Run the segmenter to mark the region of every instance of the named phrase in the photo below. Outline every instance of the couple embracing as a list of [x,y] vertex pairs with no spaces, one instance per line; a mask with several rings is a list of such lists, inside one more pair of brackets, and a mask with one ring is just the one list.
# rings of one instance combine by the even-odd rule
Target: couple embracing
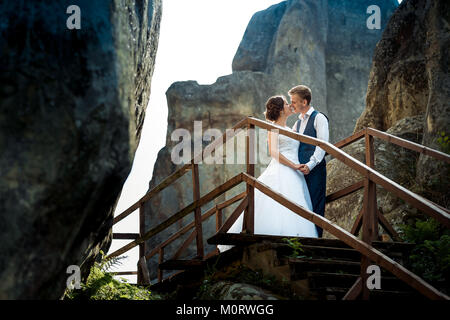
[[[259,181],[299,205],[324,217],[326,188],[326,172],[325,151],[319,147],[303,143],[275,132],[269,131],[268,136],[269,152],[272,158],[268,166],[258,178]],[[284,96],[275,96],[267,99],[265,115],[266,119],[274,124],[289,130],[323,140],[329,141],[328,118],[313,108],[310,104],[312,96],[311,91],[307,86],[299,85],[288,91],[292,103],[290,105]],[[323,230],[256,189],[255,188],[254,203],[254,234],[307,237],[321,237]],[[228,233],[241,233],[244,214],[242,213],[229,230]],[[299,115],[292,129],[286,126],[287,118],[292,115]],[[218,249],[223,252],[233,246],[219,245]]]

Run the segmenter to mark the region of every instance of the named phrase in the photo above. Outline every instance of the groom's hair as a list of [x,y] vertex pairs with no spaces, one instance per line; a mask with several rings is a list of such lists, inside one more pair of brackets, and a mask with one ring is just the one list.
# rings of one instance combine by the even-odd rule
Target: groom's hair
[[288,93],[292,96],[292,95],[297,94],[300,98],[308,100],[307,101],[308,106],[310,104],[312,95],[311,90],[310,88],[304,85],[299,85],[290,89]]

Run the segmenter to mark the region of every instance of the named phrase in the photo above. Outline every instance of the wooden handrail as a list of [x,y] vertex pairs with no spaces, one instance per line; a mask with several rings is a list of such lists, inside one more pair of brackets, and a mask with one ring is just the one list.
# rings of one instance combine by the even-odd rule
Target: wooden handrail
[[306,219],[321,227],[322,228],[356,250],[369,259],[387,270],[426,296],[431,299],[442,299],[449,300],[450,298],[436,289],[419,277],[411,272],[407,269],[371,246],[360,240],[356,237],[342,228],[334,224],[327,219],[305,208],[301,207],[280,194],[276,192],[253,177],[243,172],[243,180],[282,205]]
[[387,133],[378,130],[373,128],[367,128],[368,134],[386,141],[408,149],[430,156],[443,161],[450,164],[450,156],[444,153],[416,143],[403,139]]
[[[159,247],[164,247],[166,246],[187,232],[194,227],[195,223],[194,221],[184,227],[174,234],[145,256],[147,260],[154,255],[158,253]],[[203,214],[202,215],[202,222],[214,214],[216,210],[220,210],[236,202],[245,197],[246,193],[245,191],[225,201],[224,202],[213,207]]]
[[174,173],[167,177],[160,183],[147,193],[139,200],[123,212],[114,218],[113,225],[120,221],[139,208],[142,204],[150,199],[158,193],[164,189],[176,180],[182,176],[192,168],[192,164],[186,164],[174,172]]
[[247,118],[244,118],[235,125],[230,132],[222,135],[221,138],[216,139],[207,146],[205,148],[202,152],[192,158],[189,163],[184,165],[178,169],[172,174],[166,178],[151,190],[144,195],[144,196],[131,206],[113,219],[113,225],[125,218],[130,214],[136,210],[139,209],[140,205],[149,200],[155,195],[164,189],[186,173],[187,172],[192,169],[192,163],[199,163],[202,159],[207,150],[212,149],[219,145],[224,144],[229,140],[233,138],[238,134],[244,130],[241,129],[246,126],[248,121]]
[[325,141],[291,131],[281,127],[272,125],[264,121],[250,117],[248,122],[254,125],[268,130],[275,129],[279,131],[279,133],[301,142],[308,144],[315,145],[321,148],[345,164],[358,172],[364,177],[382,186],[386,189],[405,201],[412,204],[420,210],[436,219],[449,229],[450,227],[450,215],[444,210],[440,208],[426,199],[408,190],[397,183],[389,179],[368,166],[362,163],[353,157],[347,154],[333,145]]
[[360,181],[355,183],[342,189],[331,194],[326,196],[326,203],[330,203],[331,202],[339,199],[357,191],[363,188],[364,186],[364,181],[362,180]]
[[364,137],[366,131],[367,130],[363,129],[354,134],[334,144],[336,147],[340,149]]
[[141,243],[145,241],[153,236],[158,233],[164,230],[174,223],[187,215],[192,212],[197,208],[211,201],[216,197],[220,195],[242,182],[242,173],[240,173],[202,197],[199,200],[195,201],[175,214],[170,217],[160,224],[151,229],[137,239],[108,255],[108,258],[118,256],[137,246]]

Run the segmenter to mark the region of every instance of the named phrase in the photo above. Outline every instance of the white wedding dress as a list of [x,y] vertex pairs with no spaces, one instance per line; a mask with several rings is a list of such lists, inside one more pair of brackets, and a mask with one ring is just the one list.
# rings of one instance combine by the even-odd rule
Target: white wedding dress
[[[271,198],[267,196],[255,188],[254,201],[254,234],[260,234],[284,236],[314,237],[318,236],[316,228],[314,224],[298,215]],[[310,196],[305,179],[302,173],[280,163],[276,160],[272,158],[271,162],[257,180],[266,185],[276,192],[281,194],[291,201],[296,203],[300,206],[312,211],[312,206]],[[286,136],[279,134],[278,141],[279,152],[291,161],[298,164],[298,154],[299,142]],[[238,233],[242,232],[243,212],[227,232],[230,233]],[[218,249],[222,252],[231,248],[233,245],[217,245]],[[291,130],[287,126],[286,129]]]

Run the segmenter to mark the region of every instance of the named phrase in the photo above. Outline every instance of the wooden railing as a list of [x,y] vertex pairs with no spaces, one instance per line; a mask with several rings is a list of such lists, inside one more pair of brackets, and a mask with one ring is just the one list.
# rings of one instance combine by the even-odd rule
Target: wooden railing
[[[254,187],[299,215],[314,223],[362,254],[361,275],[343,299],[353,299],[361,294],[364,299],[369,298],[369,291],[364,284],[366,279],[366,268],[371,261],[381,266],[429,298],[434,299],[450,299],[446,295],[440,292],[422,279],[371,246],[378,235],[378,222],[394,239],[399,240],[398,235],[377,207],[376,196],[376,185],[380,185],[416,208],[434,218],[448,228],[450,224],[450,211],[410,191],[379,173],[374,168],[373,137],[377,137],[400,146],[423,153],[440,160],[450,163],[450,157],[443,153],[371,128],[364,129],[333,145],[327,142],[291,131],[252,117],[246,117],[232,128],[231,134],[228,132],[208,145],[203,152],[196,155],[189,164],[183,166],[151,190],[142,198],[114,219],[115,224],[136,210],[140,209],[140,233],[128,235],[132,242],[113,252],[109,256],[118,256],[137,246],[140,248],[140,257],[138,265],[138,284],[149,281],[146,261],[158,253],[160,265],[164,260],[164,247],[192,229],[191,233],[172,258],[176,260],[195,238],[197,245],[197,256],[190,263],[194,264],[206,258],[204,255],[202,222],[211,216],[216,214],[216,232],[226,232],[244,210],[243,232],[254,234]],[[327,196],[326,201],[331,202],[364,188],[363,206],[350,233],[325,218],[297,205],[255,179],[254,174],[254,138],[250,134],[255,134],[254,130],[248,130],[246,141],[246,173],[241,173],[217,187],[206,195],[200,197],[198,179],[198,164],[206,152],[224,144],[246,128],[251,129],[257,127],[268,130],[277,130],[281,134],[302,142],[320,147],[332,156],[358,172],[363,176],[362,180]],[[192,170],[194,201],[158,225],[145,232],[142,227],[145,223],[143,211],[143,204],[190,170]],[[193,211],[195,220],[146,254],[145,241],[167,228]],[[216,206],[201,215],[201,207],[242,182],[246,183],[246,191]],[[366,147],[366,165],[339,149],[364,137]],[[242,199],[242,201],[222,225],[222,209]],[[356,237],[361,227],[363,232],[361,241]],[[162,269],[158,273],[158,280],[163,281]],[[115,238],[125,239],[126,235],[115,235]]]

